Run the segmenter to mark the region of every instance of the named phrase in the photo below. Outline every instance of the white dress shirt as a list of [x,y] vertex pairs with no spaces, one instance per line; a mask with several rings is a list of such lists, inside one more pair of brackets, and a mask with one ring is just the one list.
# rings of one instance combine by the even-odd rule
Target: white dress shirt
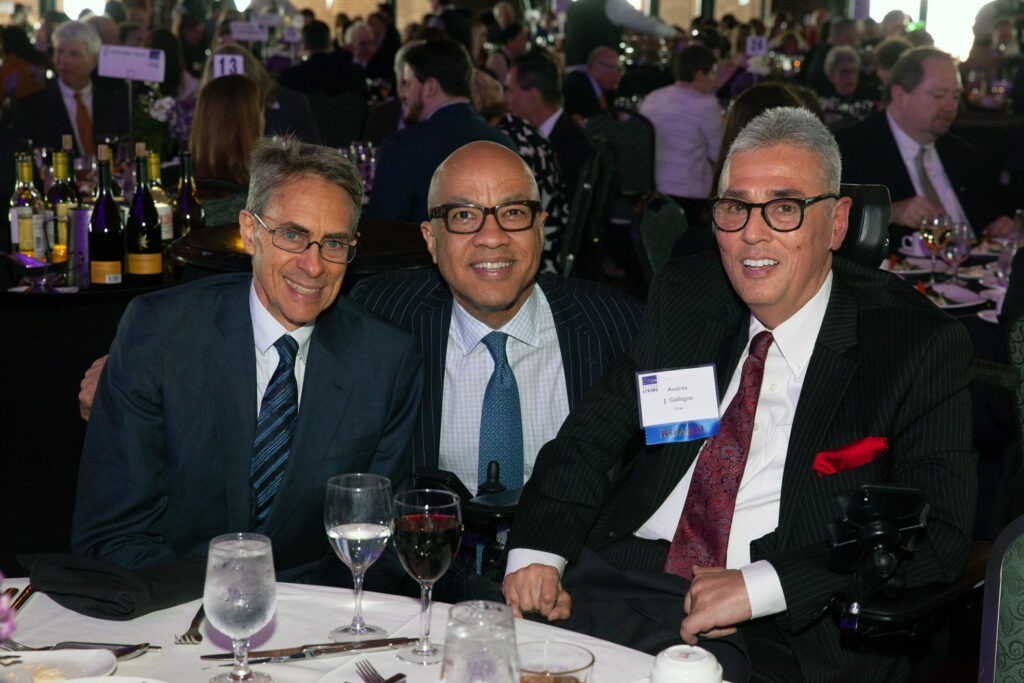
[[538,130],[544,138],[550,138],[551,133],[564,111],[564,109],[560,107],[547,119],[538,127]]
[[650,120],[655,129],[656,140],[655,153],[655,170],[657,191],[665,194],[694,199],[707,199],[712,189],[713,162],[717,159],[722,136],[723,122],[717,98],[713,95],[703,93],[691,87],[673,84],[653,91],[644,100],[639,112]]
[[[741,570],[746,586],[753,619],[786,610],[785,598],[776,571],[768,561],[750,562],[750,543],[774,530],[778,525],[782,480],[790,433],[805,375],[826,310],[834,278],[830,272],[821,288],[800,310],[773,330],[774,342],[768,352],[754,423],[748,458],[737,494],[726,558],[726,568]],[[672,541],[683,509],[698,456],[680,481],[659,508],[634,534],[640,538]],[[521,548],[510,550],[506,574],[533,563],[548,564],[563,572],[566,560],[558,555]],[[751,314],[747,347],[734,370],[729,384],[720,401],[720,414],[724,411],[738,391],[742,366],[749,354],[749,340],[766,328]]]
[[[930,180],[946,212],[954,222],[969,222],[935,148],[934,144],[925,145],[924,166]],[[921,146],[903,131],[887,111],[886,118],[917,195],[925,196],[917,169],[916,158]]]
[[[568,399],[563,364],[555,324],[548,301],[539,286],[534,286],[530,295],[515,316],[498,330],[507,334],[506,351],[518,388],[523,426],[524,482],[528,479],[541,446],[554,437],[568,413]],[[483,398],[494,367],[493,358],[481,339],[494,330],[469,314],[459,303],[455,301],[450,325],[446,355],[439,449],[440,468],[454,472],[474,495],[478,485],[479,437]]]
[[647,15],[633,7],[627,0],[606,0],[605,7],[606,16],[615,25],[630,29],[635,32],[647,35],[653,35],[663,38],[671,38],[675,36],[675,28],[666,24],[657,17]]
[[299,345],[294,366],[294,372],[297,388],[297,407],[301,404],[301,400],[306,360],[315,323],[309,323],[293,331],[288,331],[280,322],[276,320],[260,301],[253,283],[250,287],[249,305],[254,334],[257,375],[257,401],[256,408],[258,417],[264,393],[277,367],[279,360],[279,354],[274,344],[282,335],[288,334],[294,338]]
[[81,93],[81,98],[89,114],[90,118],[93,121],[94,131],[96,123],[93,114],[93,87],[91,82],[82,89],[78,91],[71,89],[59,79],[56,80],[58,84],[65,107],[68,114],[79,154],[85,154],[78,128],[77,114],[78,108],[78,104],[75,98],[76,92]]

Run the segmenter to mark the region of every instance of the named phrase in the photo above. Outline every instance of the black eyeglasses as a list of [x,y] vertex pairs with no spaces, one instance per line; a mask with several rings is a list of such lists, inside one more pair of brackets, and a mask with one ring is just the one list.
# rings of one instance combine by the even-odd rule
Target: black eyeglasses
[[541,202],[534,200],[518,200],[497,205],[491,208],[465,203],[452,203],[435,206],[429,210],[430,219],[441,218],[447,231],[458,234],[472,234],[481,230],[488,214],[493,214],[500,228],[507,232],[515,232],[529,229],[533,226],[537,214],[541,209]]
[[738,232],[747,225],[752,209],[759,208],[766,224],[773,230],[780,232],[791,232],[802,226],[805,208],[824,199],[839,199],[837,194],[824,194],[805,199],[789,198],[781,198],[762,203],[749,203],[734,199],[715,199],[712,204],[712,219],[716,229],[725,232]]
[[[311,245],[316,244],[323,259],[333,263],[344,264],[351,263],[356,253],[356,242],[349,244],[337,238],[326,238],[320,241],[311,240],[308,234],[298,229],[292,228],[284,228],[270,229],[259,215],[254,212],[249,211],[265,230],[272,234],[272,243],[275,247],[291,253],[301,253],[307,250]],[[358,240],[359,233],[355,233]]]

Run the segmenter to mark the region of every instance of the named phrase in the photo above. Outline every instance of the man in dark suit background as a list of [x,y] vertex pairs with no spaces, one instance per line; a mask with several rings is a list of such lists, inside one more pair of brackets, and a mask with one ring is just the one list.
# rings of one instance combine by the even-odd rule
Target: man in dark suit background
[[565,112],[558,66],[550,54],[542,50],[535,50],[515,58],[507,77],[506,101],[511,113],[524,119],[538,129],[552,144],[564,179],[566,196],[572,197],[584,165],[592,148],[586,135],[573,118]]
[[306,54],[305,60],[282,71],[279,76],[280,83],[284,86],[307,94],[322,93],[332,95],[349,92],[365,97],[364,77],[362,69],[352,63],[351,59],[331,51],[330,28],[322,21],[314,20],[303,25],[301,32],[303,47]]
[[563,81],[563,89],[565,109],[569,115],[582,120],[609,108],[622,74],[618,53],[609,47],[598,47],[593,50],[588,58],[586,68],[567,71]]
[[65,22],[54,31],[53,40],[55,47],[54,60],[57,79],[48,82],[44,89],[18,101],[13,115],[13,130],[16,138],[23,141],[31,139],[34,145],[60,149],[63,135],[73,133],[79,155],[95,155],[97,144],[107,137],[119,137],[129,131],[127,90],[122,86],[111,88],[94,87],[91,77],[97,65],[101,44],[99,35],[93,27],[83,22]]
[[378,162],[371,199],[366,213],[368,218],[417,222],[426,218],[427,194],[432,174],[445,158],[464,144],[477,140],[489,140],[515,150],[515,145],[507,135],[491,126],[473,110],[470,104],[472,89],[472,65],[465,48],[453,39],[426,42],[409,50],[404,56],[403,72],[400,77],[399,96],[405,107],[404,120],[408,126],[385,138],[378,153]]
[[[882,482],[922,488],[932,509],[927,533],[906,565],[907,586],[954,580],[962,570],[970,541],[976,494],[976,472],[971,452],[967,379],[972,350],[965,329],[894,276],[832,257],[846,233],[850,199],[838,198],[841,162],[833,137],[814,115],[800,108],[777,108],[756,117],[738,136],[725,163],[714,213],[720,258],[703,255],[668,264],[654,283],[640,334],[621,360],[570,415],[555,440],[544,447],[522,496],[512,531],[504,595],[517,612],[534,612],[572,628],[653,652],[683,640],[712,649],[726,665],[726,679],[743,681],[750,665],[756,681],[902,680],[909,664],[901,655],[848,649],[826,613],[831,595],[847,586],[848,576],[827,571],[826,524],[841,516],[839,497],[861,484]],[[715,438],[636,448],[642,432],[638,411],[638,374],[714,364],[723,426]],[[727,438],[737,442],[730,456]]]
[[[397,489],[412,472],[405,453],[418,408],[421,379],[419,355],[412,337],[337,294],[355,245],[362,186],[354,167],[333,149],[265,139],[254,149],[248,205],[239,215],[242,241],[253,260],[253,273],[216,276],[136,298],[125,313],[97,388],[83,451],[72,534],[72,551],[135,569],[204,557],[210,538],[225,532],[258,530],[272,538],[278,577],[287,581],[333,582],[343,577],[322,528],[323,490],[328,477],[345,472],[372,472],[390,477]],[[283,444],[269,459],[265,444]],[[273,426],[273,410],[280,410],[281,430]]]
[[[447,230],[444,208],[420,227],[439,270],[384,274],[358,282],[349,297],[413,333],[419,341],[425,369],[423,398],[412,445],[415,466],[456,471],[471,493],[477,490],[480,400],[494,364],[484,346],[466,338],[471,328],[477,337],[491,330],[507,331],[510,366],[518,381],[524,426],[523,479],[510,488],[519,488],[531,471],[538,448],[555,434],[566,415],[633,339],[640,320],[640,305],[628,295],[596,283],[567,279],[549,274],[538,275],[545,212],[524,204],[523,209],[534,216],[527,230],[503,230],[494,215],[488,215],[475,232],[461,235]],[[473,142],[457,150],[434,174],[429,197],[431,207],[468,202],[487,207],[515,200],[537,201],[539,194],[532,174],[519,156],[495,143]]]
[[949,131],[955,119],[961,94],[960,75],[951,56],[935,48],[921,47],[904,52],[893,67],[883,92],[884,112],[876,113],[861,123],[838,132],[837,137],[843,157],[843,182],[884,184],[889,188],[892,204],[892,224],[905,228],[894,232],[893,246],[898,246],[902,235],[919,227],[922,219],[946,212],[955,221],[968,220],[976,234],[1007,235],[1012,228],[1012,219],[1004,215],[995,180],[983,166],[981,152]]

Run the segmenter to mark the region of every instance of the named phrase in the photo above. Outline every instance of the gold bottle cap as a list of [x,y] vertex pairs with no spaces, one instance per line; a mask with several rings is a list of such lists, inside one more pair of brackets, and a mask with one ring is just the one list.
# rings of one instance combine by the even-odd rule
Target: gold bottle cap
[[97,161],[110,161],[110,151],[109,146],[104,144],[100,144],[97,148]]

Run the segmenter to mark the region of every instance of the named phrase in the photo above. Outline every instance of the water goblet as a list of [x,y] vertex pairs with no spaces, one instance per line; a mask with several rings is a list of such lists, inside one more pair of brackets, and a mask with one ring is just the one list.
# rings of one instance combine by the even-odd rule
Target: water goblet
[[948,238],[940,254],[942,258],[950,267],[951,271],[947,282],[959,285],[966,285],[965,281],[957,277],[960,265],[970,257],[971,245],[971,238],[969,229],[966,223],[953,223]]
[[394,538],[396,550],[405,571],[421,585],[421,635],[416,646],[398,651],[398,656],[404,660],[423,665],[438,663],[442,660],[442,647],[430,643],[430,601],[433,584],[447,571],[458,549],[462,528],[459,496],[448,491],[428,489],[414,489],[394,496],[395,518]]
[[951,222],[947,214],[938,214],[921,220],[920,229],[921,239],[930,252],[930,277],[928,286],[933,289],[935,285],[935,275],[936,259],[948,240],[950,232]]
[[354,591],[354,611],[351,624],[333,629],[327,637],[336,642],[386,637],[387,631],[379,626],[367,625],[363,619],[361,605],[363,580],[366,571],[382,554],[391,535],[392,513],[392,499],[390,479],[379,475],[355,473],[338,475],[328,480],[325,494],[324,521],[328,538],[337,555],[352,571]]
[[260,534],[250,533],[232,533],[217,536],[210,542],[203,601],[206,617],[213,626],[232,639],[235,661],[231,671],[211,678],[210,683],[230,683],[236,681],[254,681],[260,683],[272,683],[272,677],[251,670],[248,665],[248,638],[270,622],[276,607],[276,583],[270,539]]

